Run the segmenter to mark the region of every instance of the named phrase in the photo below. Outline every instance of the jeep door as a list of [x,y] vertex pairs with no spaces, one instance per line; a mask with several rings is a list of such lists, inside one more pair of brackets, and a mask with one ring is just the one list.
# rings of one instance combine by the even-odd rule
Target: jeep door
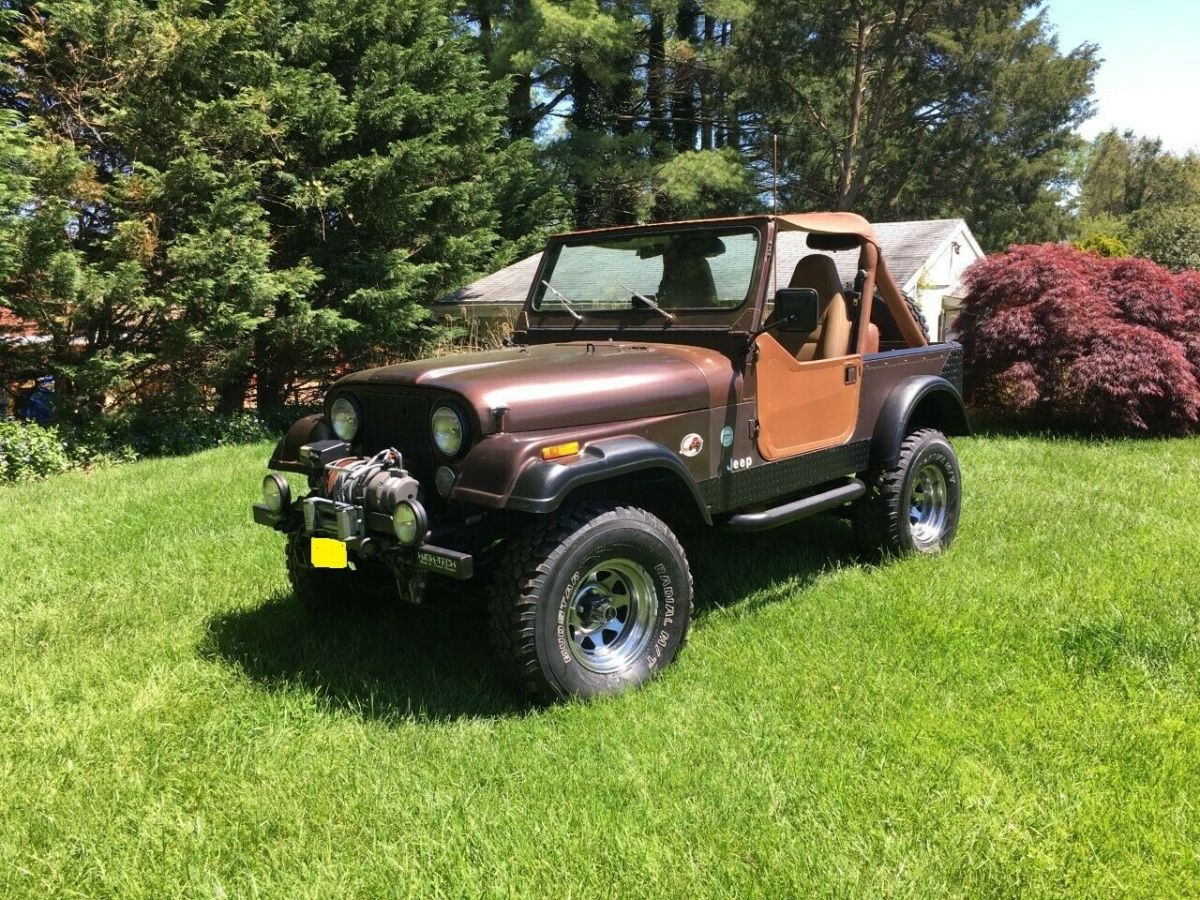
[[[857,313],[847,298],[832,255],[815,250],[802,255],[790,274],[786,287],[814,289],[819,296],[819,311],[816,329],[800,330],[783,323],[756,338],[756,373],[758,414],[758,450],[765,459],[776,460],[846,443],[855,430],[859,409],[862,362],[861,348],[851,346],[857,331],[852,317]],[[772,324],[768,314],[766,324]]]

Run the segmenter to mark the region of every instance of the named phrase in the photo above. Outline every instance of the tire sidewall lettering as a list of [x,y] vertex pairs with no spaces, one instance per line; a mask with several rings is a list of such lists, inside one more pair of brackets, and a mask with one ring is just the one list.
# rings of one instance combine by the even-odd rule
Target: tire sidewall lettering
[[570,666],[575,662],[568,645],[569,637],[567,630],[567,618],[571,601],[578,586],[586,570],[578,567],[571,575],[559,597],[555,618],[555,636],[558,654],[564,665]]
[[[901,500],[903,505],[899,513],[902,517],[904,533],[911,548],[926,553],[936,552],[944,546],[956,531],[960,508],[959,468],[953,452],[946,447],[943,440],[936,438],[920,446],[912,456],[904,480],[904,486]],[[922,467],[929,464],[936,465],[946,480],[949,492],[946,524],[941,535],[929,543],[921,546],[913,536],[907,510],[911,502],[916,477]]]
[[934,463],[938,466],[949,483],[958,484],[958,468],[951,456],[937,445],[932,445],[916,455],[912,468],[914,472],[927,463]]

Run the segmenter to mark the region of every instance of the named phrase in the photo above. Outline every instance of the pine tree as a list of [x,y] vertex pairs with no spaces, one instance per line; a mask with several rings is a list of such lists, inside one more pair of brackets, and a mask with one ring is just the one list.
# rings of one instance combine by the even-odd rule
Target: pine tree
[[1043,14],[1026,15],[1035,4],[990,0],[950,3],[934,0],[817,2],[810,0],[755,4],[736,34],[736,89],[743,107],[757,110],[761,118],[759,157],[767,157],[770,132],[779,131],[786,204],[790,207],[851,209],[878,219],[964,215],[989,246],[1000,246],[1021,235],[1026,239],[1059,236],[1066,226],[1062,189],[1070,154],[1079,145],[1072,129],[1090,113],[1091,80],[1097,66],[1096,48],[1088,44],[1061,54]]
[[63,414],[93,415],[105,407],[135,402],[240,407],[256,382],[260,405],[279,404],[300,381],[327,379],[335,367],[403,356],[428,338],[427,303],[516,248],[534,223],[520,217],[517,234],[499,221],[505,204],[537,208],[530,146],[502,146],[503,86],[492,85],[437,0],[353,1],[236,0],[219,5],[151,6],[129,0],[62,0],[12,9],[6,36],[10,49],[3,104],[19,123],[29,201],[3,224],[15,255],[9,264],[2,302],[51,338],[47,343],[26,345],[4,360],[9,375],[53,372]]

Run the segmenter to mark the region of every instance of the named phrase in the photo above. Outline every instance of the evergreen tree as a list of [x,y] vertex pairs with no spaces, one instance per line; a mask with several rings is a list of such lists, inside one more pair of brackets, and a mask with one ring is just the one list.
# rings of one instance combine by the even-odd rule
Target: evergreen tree
[[1115,127],[1097,136],[1088,149],[1083,162],[1078,207],[1084,221],[1105,216],[1119,219],[1147,208],[1177,206],[1200,203],[1200,156],[1195,153],[1178,156],[1164,151],[1161,140],[1138,136],[1131,131],[1118,132]]
[[88,415],[116,402],[170,402],[239,408],[255,380],[261,405],[278,404],[300,382],[328,377],[335,367],[409,354],[427,335],[426,303],[527,243],[499,222],[504,204],[528,202],[536,179],[528,144],[502,146],[503,89],[492,85],[436,0],[357,0],[351,4],[300,0],[237,0],[224,4],[151,6],[129,0],[62,0],[41,6],[14,7],[6,36],[10,49],[3,90],[7,112],[19,121],[30,200],[4,223],[15,252],[2,299],[20,317],[34,320],[50,342],[26,345],[5,359],[8,375],[53,372],[63,412]]
[[1088,44],[1062,55],[1042,13],[1026,16],[1033,3],[984,0],[951,3],[944,0],[841,0],[781,0],[755,4],[736,35],[735,82],[743,108],[758,110],[759,158],[768,158],[770,132],[780,131],[784,199],[788,207],[853,209],[869,217],[886,219],[957,215],[968,218],[987,246],[1000,246],[1020,235],[1025,239],[1055,236],[1066,227],[1060,207],[1070,151],[1079,143],[1072,129],[1090,113],[1091,80],[1097,65],[1095,47]]
[[[544,165],[561,179],[571,194],[574,224],[581,227],[635,222],[692,212],[744,211],[757,205],[753,190],[730,193],[731,180],[745,182],[749,176],[746,163],[722,122],[723,86],[717,75],[717,58],[729,42],[730,24],[725,14],[688,0],[519,0],[510,3],[470,0],[459,13],[476,36],[476,45],[494,76],[510,79],[509,133],[519,137],[535,136],[542,142]],[[673,166],[676,155],[705,154]]]

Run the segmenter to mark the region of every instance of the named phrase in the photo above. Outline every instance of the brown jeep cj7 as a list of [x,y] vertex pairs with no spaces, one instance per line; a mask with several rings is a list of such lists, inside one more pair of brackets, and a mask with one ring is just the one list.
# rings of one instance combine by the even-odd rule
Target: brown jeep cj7
[[[286,534],[288,572],[296,595],[307,603],[346,607],[366,592],[388,591],[419,603],[431,574],[461,580],[490,576],[492,632],[502,660],[529,694],[542,698],[597,695],[642,683],[676,657],[688,633],[694,597],[689,563],[674,532],[698,524],[747,533],[847,505],[860,532],[890,553],[937,552],[953,539],[960,513],[960,472],[947,436],[968,433],[961,397],[961,349],[954,343],[930,345],[919,317],[887,271],[870,224],[849,212],[720,219],[605,229],[563,235],[550,240],[508,349],[395,365],[348,375],[331,387],[323,414],[297,421],[275,449],[268,468],[307,475],[308,492],[293,500],[287,479],[268,473],[254,519]],[[776,253],[784,242],[806,251],[780,273]]]

